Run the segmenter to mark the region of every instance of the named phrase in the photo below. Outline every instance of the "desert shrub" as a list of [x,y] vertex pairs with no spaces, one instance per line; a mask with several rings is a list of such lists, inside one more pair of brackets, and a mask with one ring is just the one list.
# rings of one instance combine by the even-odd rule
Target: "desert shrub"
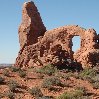
[[84,79],[85,80],[90,79],[95,76],[96,76],[97,72],[93,69],[91,68],[87,68],[85,69],[80,73],[79,74],[79,78]]
[[34,96],[37,97],[42,97],[43,95],[43,94],[39,88],[38,87],[34,87],[30,89],[29,88],[29,93]]
[[74,73],[70,72],[68,72],[68,73],[64,75],[65,80],[67,77],[69,80],[70,77],[74,77]]
[[20,70],[19,72],[19,76],[23,78],[26,77],[26,72],[24,70]]
[[68,80],[70,76],[67,74],[69,73],[63,74],[59,72],[57,72],[56,74],[55,72],[55,77],[62,78],[66,80]]
[[3,75],[9,77],[10,72],[9,74],[9,72],[10,71],[5,69],[3,72]]
[[10,91],[14,92],[13,91],[18,87],[19,87],[19,84],[15,81],[11,80],[12,81],[9,81],[7,85],[9,86]]
[[37,99],[55,99],[51,96],[42,96],[44,97],[40,97]]
[[59,86],[63,86],[63,85],[60,79],[56,77],[51,77],[49,78],[45,78],[42,83],[42,87],[44,88],[48,88],[49,89],[53,86],[57,86],[55,85]]
[[99,73],[99,63],[97,66],[93,67],[94,70],[98,73]]
[[80,96],[81,98],[84,94],[85,93],[81,90],[74,90],[76,91],[66,92],[65,92],[58,97],[56,98],[59,99],[81,99]]
[[0,99],[1,99],[5,96],[4,95],[3,93],[0,93]]
[[71,78],[69,77],[79,78],[77,73],[72,72],[68,72],[63,74],[63,72],[58,72],[54,75],[57,77],[62,78],[66,80],[69,80]]
[[79,89],[78,90],[76,89],[73,94],[74,97],[77,98],[78,98],[84,95],[85,93],[83,90]]
[[37,75],[38,79],[43,79],[44,77],[44,75],[43,74],[39,74]]
[[90,96],[82,96],[77,99],[92,99],[92,97]]
[[96,82],[99,82],[99,75],[97,75],[95,76],[91,78],[92,77],[88,78],[87,77],[87,81],[88,81],[92,84]]
[[64,94],[60,96],[55,99],[91,99],[93,98],[89,96],[85,96],[77,97],[71,96],[71,94]]
[[92,83],[93,87],[93,88],[98,89],[99,89],[99,82],[94,82],[96,83]]
[[18,67],[12,66],[11,68],[10,66],[10,70],[13,72],[16,72],[20,70],[22,70]]
[[99,74],[98,74],[90,79],[92,79],[92,82],[99,82]]
[[83,90],[81,91],[86,92],[86,88],[82,86],[78,86],[74,89],[77,90]]
[[6,80],[2,77],[0,77],[0,84],[4,83],[4,80]]
[[44,66],[36,70],[37,73],[41,73],[49,75],[51,75],[57,71],[57,68],[52,65],[48,64],[50,65]]
[[77,79],[79,79],[79,73],[72,73],[72,76],[70,77],[73,77]]
[[58,97],[55,99],[74,99],[72,93],[63,92],[65,93],[62,94]]
[[15,99],[14,96],[15,98],[15,94],[13,92],[9,91],[8,90],[5,94],[5,96],[11,99]]
[[80,92],[82,92],[83,95],[86,95],[87,93],[87,91],[85,87],[81,86],[78,87],[77,88],[76,86],[75,91]]

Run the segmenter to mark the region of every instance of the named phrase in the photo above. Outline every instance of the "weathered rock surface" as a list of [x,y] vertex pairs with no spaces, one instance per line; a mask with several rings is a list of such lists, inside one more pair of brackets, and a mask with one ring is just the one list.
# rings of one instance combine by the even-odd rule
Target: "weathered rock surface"
[[[46,29],[41,20],[40,15],[36,7],[33,2],[27,2],[29,3],[25,3],[23,7],[22,22],[19,28],[19,32],[20,50],[18,56],[16,60],[15,66],[24,67],[29,67],[33,66],[44,65],[50,63],[56,65],[66,64],[67,60],[67,59],[74,60],[81,64],[82,64],[83,68],[85,66],[93,66],[97,64],[95,63],[99,63],[99,35],[97,35],[95,30],[93,29],[89,29],[87,30],[78,26],[78,25],[65,26],[48,31],[46,31]],[[81,40],[81,42],[80,49],[76,52],[74,53],[72,50],[72,38],[75,36],[80,36]]]
[[20,46],[22,49],[24,45],[30,45],[34,44],[38,42],[37,39],[39,36],[43,36],[46,30],[46,29],[43,23],[39,13],[37,9],[37,8],[33,2],[26,2],[28,3],[24,3],[22,13],[22,22],[19,28],[19,38]]

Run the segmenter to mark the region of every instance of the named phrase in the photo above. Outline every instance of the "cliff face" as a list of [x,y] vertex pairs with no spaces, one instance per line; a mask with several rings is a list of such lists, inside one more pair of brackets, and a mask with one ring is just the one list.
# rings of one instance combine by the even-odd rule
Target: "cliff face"
[[[36,6],[35,6],[33,2],[28,2],[23,5],[22,18],[22,22],[19,28],[19,34],[20,50],[18,56],[16,60],[15,66],[24,67],[36,66],[41,65],[49,64],[50,63],[56,65],[60,65],[62,64],[68,59],[74,60],[81,64],[82,64],[83,68],[85,66],[92,66],[97,64],[95,63],[99,63],[99,37],[94,29],[89,29],[87,30],[82,28],[77,25],[66,26],[58,28],[48,31],[46,31],[46,29],[43,23],[39,13]],[[76,52],[74,53],[72,50],[72,38],[75,36],[80,36],[81,40],[81,42],[80,49]]]

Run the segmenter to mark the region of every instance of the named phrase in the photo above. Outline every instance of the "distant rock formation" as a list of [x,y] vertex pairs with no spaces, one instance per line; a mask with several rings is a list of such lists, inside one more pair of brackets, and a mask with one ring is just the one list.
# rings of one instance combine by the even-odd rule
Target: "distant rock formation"
[[[74,60],[82,65],[83,67],[88,66],[93,66],[97,64],[95,63],[99,63],[99,35],[97,35],[95,30],[93,29],[89,29],[87,30],[78,26],[78,25],[65,26],[48,31],[46,31],[46,29],[42,21],[39,13],[36,7],[33,2],[26,2],[28,3],[24,3],[23,7],[22,16],[22,22],[19,28],[19,35],[20,49],[17,59],[16,57],[16,61],[15,66],[22,67],[27,67],[43,65],[50,64],[56,65],[60,65],[66,62],[68,58],[69,59]],[[72,50],[72,38],[75,36],[80,36],[81,40],[81,42],[80,49],[76,52],[74,53]]]

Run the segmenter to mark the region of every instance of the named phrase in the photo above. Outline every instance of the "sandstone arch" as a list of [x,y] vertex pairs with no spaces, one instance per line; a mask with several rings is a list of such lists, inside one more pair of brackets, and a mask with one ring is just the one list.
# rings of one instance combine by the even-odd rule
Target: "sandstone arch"
[[[24,67],[36,66],[40,65],[44,65],[50,63],[57,64],[57,65],[62,63],[64,59],[70,58],[71,60],[75,60],[81,64],[82,64],[83,68],[85,66],[92,66],[96,64],[94,63],[99,63],[99,44],[95,41],[98,40],[98,36],[99,37],[94,29],[89,29],[87,30],[78,26],[79,25],[70,25],[57,28],[52,30],[46,31],[46,29],[41,20],[40,15],[36,7],[33,2],[27,2],[29,3],[25,3],[23,7],[23,19],[21,24],[19,28],[19,34],[20,48],[21,46],[20,51],[16,60],[15,66]],[[81,40],[81,44],[80,48],[77,52],[73,54],[72,47],[72,38],[75,36],[80,36]],[[29,32],[28,30],[29,28]],[[97,56],[97,60],[96,58]],[[33,11],[30,11],[31,10]],[[35,19],[37,20],[34,20]]]

